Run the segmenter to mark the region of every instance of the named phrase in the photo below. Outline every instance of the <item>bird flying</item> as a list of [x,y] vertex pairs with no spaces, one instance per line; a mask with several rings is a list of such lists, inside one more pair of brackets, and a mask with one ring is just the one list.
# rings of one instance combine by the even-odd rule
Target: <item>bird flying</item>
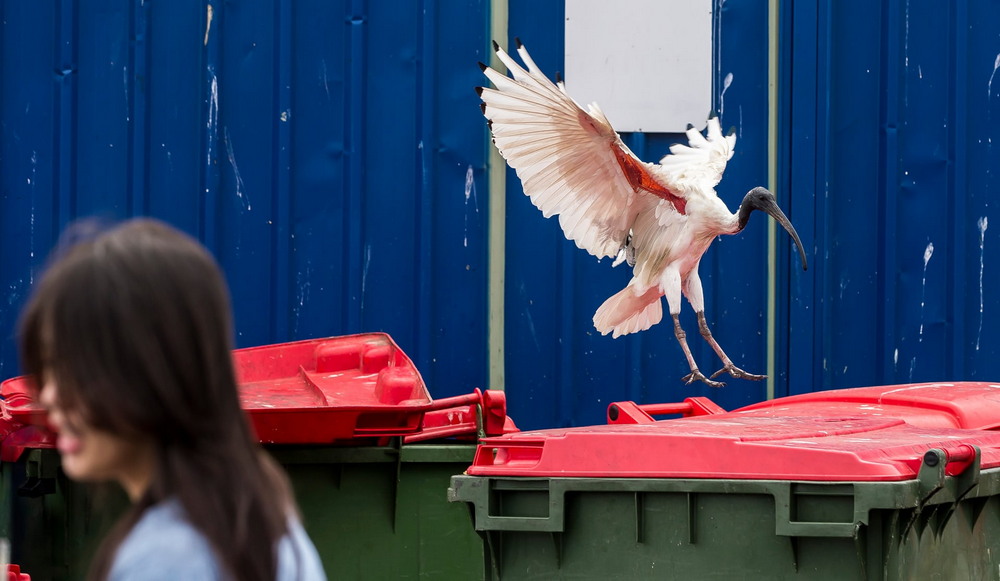
[[[674,144],[658,164],[643,162],[629,150],[595,102],[584,109],[569,97],[562,82],[553,83],[540,71],[519,39],[516,48],[524,68],[494,42],[494,49],[511,76],[479,63],[494,88],[477,88],[496,147],[522,181],[524,192],[545,217],[557,215],[565,236],[595,257],[615,257],[614,266],[626,261],[633,269],[633,276],[626,287],[605,301],[592,318],[597,331],[616,337],[645,330],[663,319],[661,297],[666,297],[676,336],[692,372],[681,379],[688,384],[698,380],[717,388],[725,384],[712,380],[723,372],[737,378],[760,380],[767,376],[748,373],[735,366],[711,334],[705,317],[702,285],[698,273],[699,260],[715,238],[722,234],[735,234],[743,230],[753,209],[764,211],[784,227],[797,245],[804,270],[807,260],[799,236],[768,190],[758,186],[748,192],[736,213],[730,212],[714,191],[736,146],[735,131],[723,136],[718,118],[711,115],[704,135],[689,124],[686,134],[689,145]],[[679,321],[682,294],[697,314],[699,330],[724,365],[709,378],[698,369]]]

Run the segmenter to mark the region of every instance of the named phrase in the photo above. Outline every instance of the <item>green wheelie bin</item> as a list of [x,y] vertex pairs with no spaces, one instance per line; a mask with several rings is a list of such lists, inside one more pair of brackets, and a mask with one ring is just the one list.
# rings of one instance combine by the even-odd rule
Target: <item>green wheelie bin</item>
[[[449,498],[470,508],[473,528],[482,535],[485,575],[492,580],[716,579],[721,580],[996,580],[1000,576],[1000,433],[991,429],[1000,417],[1000,388],[991,384],[951,384],[931,386],[886,386],[864,396],[831,392],[787,402],[779,400],[728,413],[701,397],[678,404],[643,406],[624,401],[609,406],[609,425],[517,433],[481,439],[472,468],[452,478]],[[655,414],[680,414],[685,417],[654,421]]]
[[[468,510],[446,500],[451,476],[462,473],[473,461],[478,436],[517,430],[508,417],[502,393],[476,390],[469,395],[433,400],[412,362],[386,334],[371,333],[241,349],[234,352],[243,406],[258,438],[289,474],[305,528],[314,542],[330,578],[367,580],[396,579],[483,579],[482,548],[478,534],[467,526]],[[12,560],[35,579],[82,580],[100,539],[129,503],[116,485],[99,488],[70,481],[62,472],[53,434],[45,428],[45,412],[33,403],[24,377],[9,379],[0,388],[4,417],[0,419],[0,537],[10,540]]]

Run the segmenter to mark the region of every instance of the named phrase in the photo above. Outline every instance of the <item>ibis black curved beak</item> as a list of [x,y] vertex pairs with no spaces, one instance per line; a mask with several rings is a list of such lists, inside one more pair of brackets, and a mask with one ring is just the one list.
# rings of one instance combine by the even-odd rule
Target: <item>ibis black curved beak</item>
[[795,229],[777,204],[776,200],[773,194],[763,187],[756,187],[746,195],[740,207],[738,218],[740,229],[744,227],[751,211],[756,210],[764,211],[778,222],[789,234],[797,246],[803,266],[803,270],[807,270],[807,264],[806,255],[800,239]]

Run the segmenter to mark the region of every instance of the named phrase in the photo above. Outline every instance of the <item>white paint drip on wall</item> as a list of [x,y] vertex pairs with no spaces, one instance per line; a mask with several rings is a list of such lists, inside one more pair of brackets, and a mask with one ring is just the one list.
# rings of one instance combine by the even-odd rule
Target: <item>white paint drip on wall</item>
[[244,204],[247,211],[251,211],[251,205],[248,197],[244,192],[244,183],[237,165],[231,139],[229,135],[228,128],[224,128],[224,135],[228,158],[233,170],[236,181],[236,195]]
[[990,77],[988,84],[988,99],[992,98],[992,83],[997,72],[1000,68],[1000,53],[998,53],[994,64],[994,68]]
[[474,179],[474,174],[473,167],[469,165],[466,172],[464,190],[466,211],[465,214],[465,230],[463,243],[464,247],[468,247],[468,213],[470,198],[474,203],[474,209],[477,214],[479,212]]
[[[924,253],[924,262],[922,286],[921,307],[921,322],[919,332],[919,341],[922,343],[924,327],[924,313],[926,289],[927,269],[928,264],[934,252],[934,246],[931,241],[927,246]],[[911,369],[911,378],[912,376],[912,367]]]
[[[217,77],[213,68],[209,67],[209,71],[211,76],[210,88],[209,109],[206,122],[207,128],[211,133],[217,125],[218,117],[218,86]],[[208,167],[212,165],[214,154],[214,139],[210,137],[207,149],[207,161]]]
[[209,35],[211,27],[213,16],[213,6],[209,3],[207,6],[207,17],[205,33],[204,38],[204,45],[207,46],[209,39]]
[[128,68],[127,64],[123,66],[123,84],[125,103],[126,118],[126,122],[130,122],[131,118],[129,113],[130,107],[130,97],[129,93],[128,72]]
[[909,49],[910,15],[910,2],[907,0],[905,7],[905,15],[904,17],[905,21],[904,44],[904,65],[907,69],[909,66]]
[[323,84],[326,94],[328,100],[330,100],[331,96],[329,87],[327,65],[325,59],[321,60],[322,76],[322,80]]
[[520,295],[522,300],[525,305],[524,313],[530,336],[537,351],[541,352],[541,348],[537,338],[537,334],[531,310],[532,301],[527,298],[526,288],[524,283],[522,281],[519,286]]
[[31,173],[31,177],[27,178],[27,184],[33,187],[36,174],[37,164],[37,151],[32,151],[31,161],[32,169]]
[[[978,219],[980,254],[979,291],[980,304],[979,323],[976,346],[977,352],[980,348],[980,342],[983,324],[984,306],[984,286],[983,282],[984,274],[984,249],[985,233],[988,227],[988,216],[983,216]],[[1000,63],[1000,57],[998,57],[998,63]]]
[[309,294],[310,287],[310,283],[308,279],[309,273],[308,262],[307,265],[306,273],[299,272],[297,276],[299,280],[298,306],[299,308],[304,307],[306,301]]
[[297,304],[293,309],[295,317],[294,324],[294,331],[298,333],[303,307],[309,300],[311,288],[311,284],[312,268],[311,261],[307,259],[304,271],[300,271],[296,274],[297,298]]
[[[35,232],[36,212],[36,197],[35,193],[36,187],[37,177],[38,155],[36,150],[33,150],[30,160],[31,162],[31,177],[29,181],[31,188],[30,230],[29,257],[33,259],[36,256],[34,251],[36,238]],[[33,285],[33,270],[32,268],[29,282]]]
[[731,85],[734,77],[732,71],[725,76],[723,81],[723,85],[722,90],[720,94],[720,113],[719,111],[720,118],[724,113],[724,100],[725,94]]

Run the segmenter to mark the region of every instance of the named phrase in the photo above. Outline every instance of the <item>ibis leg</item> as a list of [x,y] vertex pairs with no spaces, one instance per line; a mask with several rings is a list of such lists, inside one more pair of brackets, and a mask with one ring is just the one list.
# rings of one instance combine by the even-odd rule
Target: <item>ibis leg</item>
[[725,383],[715,381],[705,376],[698,368],[686,340],[686,334],[680,324],[678,314],[671,314],[674,325],[674,334],[682,349],[687,359],[691,373],[681,378],[686,384],[690,384],[695,381],[699,380],[712,387],[723,387]]
[[736,378],[752,380],[762,380],[766,378],[766,375],[759,375],[746,372],[735,366],[712,335],[708,325],[703,311],[697,311],[697,315],[700,333],[713,349],[725,366],[713,374],[710,378],[714,378],[723,373],[727,373]]

